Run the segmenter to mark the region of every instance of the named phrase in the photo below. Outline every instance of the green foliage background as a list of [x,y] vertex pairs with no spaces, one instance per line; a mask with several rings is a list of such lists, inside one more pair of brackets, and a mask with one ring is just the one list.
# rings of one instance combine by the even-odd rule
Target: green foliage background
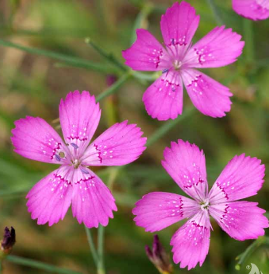
[[[182,116],[174,122],[160,122],[148,116],[141,100],[143,92],[156,76],[151,74],[131,74],[125,65],[120,51],[129,47],[135,39],[135,29],[140,27],[147,28],[162,41],[159,24],[161,14],[174,2],[165,0],[48,0],[44,1],[18,0],[0,0],[0,7],[0,232],[6,226],[14,226],[17,233],[17,243],[14,248],[13,255],[32,259],[82,273],[96,273],[83,225],[79,225],[69,211],[65,219],[52,227],[38,226],[27,211],[25,196],[28,190],[39,180],[55,168],[55,166],[25,159],[14,153],[10,140],[11,130],[14,126],[14,121],[27,115],[42,117],[60,131],[58,120],[58,103],[70,90],[87,90],[96,95],[112,93],[101,100],[102,115],[97,135],[115,122],[126,120],[139,125],[150,140],[150,145],[139,160],[123,168],[104,168],[94,169],[112,189],[117,201],[118,209],[105,231],[105,262],[107,273],[115,274],[158,273],[145,255],[144,246],[152,243],[153,235],[135,226],[131,210],[135,203],[143,194],[153,191],[182,192],[160,165],[165,146],[180,138],[197,144],[206,153],[209,186],[213,184],[219,173],[234,155],[243,153],[260,158],[269,169],[269,35],[269,20],[254,22],[243,19],[231,10],[231,0],[215,1],[218,17],[212,11],[207,0],[188,0],[201,16],[200,26],[194,38],[195,42],[221,22],[241,34],[246,42],[243,54],[235,64],[222,68],[205,70],[209,75],[229,87],[234,95],[231,112],[224,119],[214,119],[203,115],[194,109],[186,93],[184,97],[184,111]],[[260,240],[265,243],[252,245],[252,241],[240,242],[230,238],[214,222],[209,254],[202,268],[196,267],[191,273],[212,273],[216,274],[249,273],[246,268],[251,262],[256,264],[264,274],[269,272],[267,237]],[[23,274],[48,273],[43,269],[19,265],[13,256],[3,262],[3,274]],[[264,186],[257,196],[250,199],[259,202],[260,207],[269,210],[269,181],[266,175]],[[166,249],[170,252],[170,238],[180,224],[176,224],[158,233]],[[235,258],[250,246],[254,251],[242,261],[241,270],[235,270]],[[109,90],[106,81],[111,73],[119,79]],[[188,273],[188,271],[174,266],[175,273]],[[114,55],[105,57],[99,53],[100,49]],[[84,42],[87,37],[94,43],[95,47]],[[50,273],[65,273],[53,268]],[[91,232],[96,236],[96,229]]]

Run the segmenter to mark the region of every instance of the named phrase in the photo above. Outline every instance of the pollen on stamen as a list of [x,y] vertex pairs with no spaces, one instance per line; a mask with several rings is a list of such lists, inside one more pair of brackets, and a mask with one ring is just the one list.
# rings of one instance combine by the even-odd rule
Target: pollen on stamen
[[56,160],[60,162],[61,161],[61,157],[57,154],[55,154],[55,156]]
[[164,69],[162,72],[162,74],[166,73],[170,70],[168,69]]
[[76,149],[80,148],[76,145],[78,144],[72,143],[69,144]]
[[65,153],[61,151],[59,154],[59,155],[62,159],[65,158]]
[[81,167],[80,166],[80,171],[81,169],[82,173],[87,174],[89,174],[89,172],[87,168]]

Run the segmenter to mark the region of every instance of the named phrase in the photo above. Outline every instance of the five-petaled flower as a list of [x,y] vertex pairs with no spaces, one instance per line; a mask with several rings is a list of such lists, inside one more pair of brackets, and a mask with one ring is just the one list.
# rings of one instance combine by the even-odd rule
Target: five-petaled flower
[[232,0],[232,5],[235,12],[244,17],[253,20],[263,20],[269,18],[269,0]]
[[268,219],[263,215],[266,211],[256,206],[259,203],[244,201],[237,201],[257,194],[258,190],[262,187],[265,168],[257,158],[247,157],[243,154],[239,156],[235,156],[228,164],[217,179],[211,190],[208,193],[208,186],[204,153],[195,145],[178,139],[178,143],[172,142],[171,147],[164,150],[164,158],[162,165],[182,190],[194,199],[175,194],[162,192],[154,192],[147,194],[140,200],[136,203],[136,207],[133,209],[136,225],[143,227],[150,232],[155,232],[163,229],[185,218],[190,218],[173,236],[171,241],[174,263],[180,263],[180,268],[188,267],[188,269],[194,268],[198,262],[202,265],[208,253],[209,248],[211,224],[210,221],[210,216],[214,218],[223,230],[229,234],[234,239],[242,241],[248,239],[255,239],[264,234],[264,228],[268,228]]
[[162,17],[160,24],[165,46],[164,48],[154,37],[151,33],[143,29],[137,29],[137,40],[131,47],[123,52],[123,56],[126,61],[126,65],[130,66],[133,70],[148,71],[162,71],[162,75],[148,88],[144,94],[143,99],[147,112],[151,117],[160,120],[174,119],[180,114],[182,114],[183,104],[183,82],[193,103],[197,109],[205,115],[213,117],[224,117],[226,112],[230,111],[231,105],[229,89],[196,69],[197,68],[208,68],[225,66],[236,61],[237,57],[241,55],[244,44],[240,35],[223,26],[215,28],[199,41],[193,45],[191,44],[192,38],[199,24],[199,16],[195,14],[195,9],[183,0],[180,4],[176,2]]
[[100,224],[104,226],[108,225],[109,217],[113,218],[113,211],[117,210],[114,199],[110,191],[97,175],[87,167],[92,166],[121,166],[135,161],[145,149],[146,138],[142,136],[141,130],[134,124],[127,124],[127,121],[113,125],[89,145],[99,123],[101,111],[93,96],[86,91],[75,91],[68,94],[65,100],[61,100],[59,108],[61,126],[63,133],[64,141],[52,127],[44,120],[40,118],[26,117],[15,122],[16,128],[12,130],[13,135],[11,139],[17,153],[29,159],[56,164],[60,164],[60,167],[38,182],[30,191],[26,197],[28,209],[32,214],[32,219],[38,219],[38,224],[44,224],[48,222],[52,225],[64,217],[71,204],[73,215],[79,223],[83,222],[88,228],[96,227]]

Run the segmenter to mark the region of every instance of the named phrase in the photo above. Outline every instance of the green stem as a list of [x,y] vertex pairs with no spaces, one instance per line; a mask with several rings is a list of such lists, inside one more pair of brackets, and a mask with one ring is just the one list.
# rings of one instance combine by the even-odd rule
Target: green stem
[[151,81],[155,81],[160,75],[157,73],[150,73],[152,74],[143,73],[136,71],[130,71],[130,72],[134,77],[139,79],[142,80]]
[[241,266],[248,257],[258,248],[263,244],[267,242],[267,241],[266,237],[260,237],[249,246],[243,253],[238,256],[237,256],[236,260],[238,260],[238,262],[235,267],[236,270],[240,270]]
[[147,18],[149,15],[153,10],[153,6],[151,4],[147,3],[146,2],[137,16],[134,23],[133,28],[132,34],[131,37],[131,44],[133,44],[135,42],[136,38],[136,30],[142,27],[143,23]]
[[85,41],[86,44],[89,45],[99,53],[103,58],[107,60],[112,64],[118,68],[122,71],[124,72],[127,71],[127,68],[120,62],[115,58],[113,54],[109,53],[108,53],[101,48],[96,44],[89,38],[86,38]]
[[97,251],[96,251],[92,236],[91,231],[90,229],[85,226],[85,229],[87,237],[88,242],[91,252],[94,262],[96,266],[97,268],[98,266],[99,259],[98,256]]
[[244,32],[245,46],[246,61],[250,63],[253,62],[254,58],[255,58],[254,53],[255,52],[254,48],[253,31],[253,26],[252,21],[247,19],[243,19]]
[[6,257],[6,260],[13,263],[25,266],[36,268],[42,270],[59,274],[82,274],[79,272],[70,270],[58,267],[48,264],[40,262],[30,259],[20,257],[18,256],[10,255]]
[[102,64],[95,63],[90,61],[88,61],[75,57],[70,56],[63,54],[41,49],[27,47],[7,41],[0,39],[0,46],[9,47],[24,51],[29,53],[32,54],[42,55],[51,58],[62,61],[66,64],[76,67],[78,67],[96,71],[107,74],[112,72],[114,71],[110,69],[106,69],[108,68]]
[[116,81],[116,82],[103,92],[99,95],[96,98],[97,101],[100,101],[106,97],[114,93],[119,89],[121,85],[125,83],[131,75],[128,73],[124,74]]
[[121,168],[122,170],[123,166],[119,166],[121,167],[115,167],[111,169],[110,174],[107,185],[110,190],[111,191],[112,191],[113,185],[120,171]]
[[170,121],[166,123],[158,129],[155,132],[148,140],[147,143],[147,147],[151,146],[153,144],[163,136],[175,126],[181,121],[190,116],[190,115],[195,109],[194,107],[190,107],[184,111],[183,115],[180,116],[175,119]]
[[104,227],[100,225],[99,224],[98,231],[98,254],[99,260],[97,269],[97,273],[100,274],[105,274],[104,261]]
[[208,3],[214,15],[216,21],[218,25],[224,25],[224,22],[220,15],[219,9],[216,5],[214,1],[215,0],[207,0]]

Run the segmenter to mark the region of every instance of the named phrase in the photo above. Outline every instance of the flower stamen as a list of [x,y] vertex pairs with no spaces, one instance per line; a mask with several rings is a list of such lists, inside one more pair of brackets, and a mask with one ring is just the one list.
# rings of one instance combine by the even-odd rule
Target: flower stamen
[[211,203],[207,200],[200,203],[200,205],[202,210],[207,210],[209,208],[210,204]]
[[77,169],[80,165],[80,161],[78,159],[74,159],[76,160],[71,161],[74,168]]
[[174,67],[175,70],[179,70],[182,65],[182,62],[178,60],[175,60],[174,65],[173,63]]

